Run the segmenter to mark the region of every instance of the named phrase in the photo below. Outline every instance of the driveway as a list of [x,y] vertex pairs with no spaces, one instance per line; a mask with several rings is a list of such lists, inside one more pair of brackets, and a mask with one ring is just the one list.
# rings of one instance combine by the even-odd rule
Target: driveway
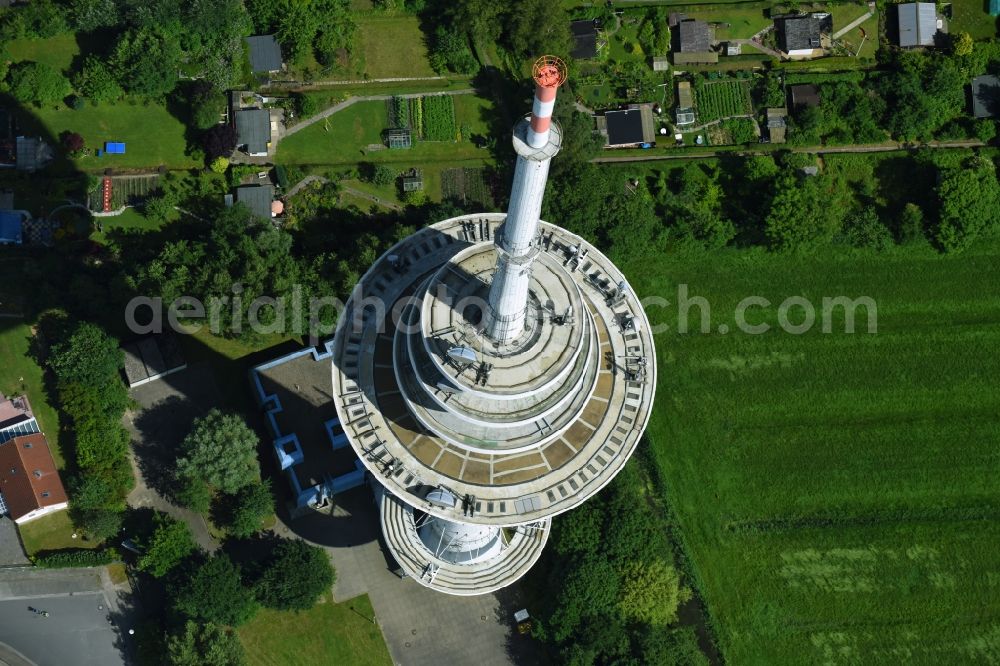
[[366,486],[336,496],[336,506],[329,514],[311,513],[289,524],[279,523],[275,530],[283,536],[299,536],[327,548],[338,573],[333,595],[338,603],[367,592],[394,663],[406,666],[439,666],[443,664],[473,664],[477,666],[522,666],[539,663],[531,639],[514,632],[513,612],[519,608],[516,585],[494,594],[471,597],[457,597],[429,590],[411,579],[401,579],[393,571],[396,567],[380,545],[380,524],[370,490]]
[[189,432],[194,419],[204,414],[217,403],[218,390],[209,366],[202,363],[130,390],[130,396],[140,405],[139,409],[126,413],[125,422],[132,439],[132,463],[136,478],[136,486],[126,499],[131,507],[149,507],[168,514],[187,523],[191,529],[196,541],[202,548],[211,551],[218,547],[217,541],[212,537],[203,516],[173,503],[171,495],[174,486],[172,474],[173,465],[181,442]]
[[[126,664],[122,649],[126,646],[128,624],[118,610],[114,594],[105,589],[100,569],[41,570],[24,568],[0,570],[0,659],[8,658],[11,664],[23,664],[25,659],[39,666],[114,666]],[[48,618],[28,610],[29,606],[50,612]]]
[[7,566],[26,565],[30,564],[22,547],[16,525],[9,517],[4,516],[0,516],[0,566]]

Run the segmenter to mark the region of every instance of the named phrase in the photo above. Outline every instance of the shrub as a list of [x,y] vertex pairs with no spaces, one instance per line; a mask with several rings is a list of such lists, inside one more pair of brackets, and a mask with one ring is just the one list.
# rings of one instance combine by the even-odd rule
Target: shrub
[[309,610],[320,596],[333,585],[335,578],[333,567],[325,550],[300,540],[283,540],[275,549],[262,574],[254,586],[255,597],[263,606],[280,610]]
[[70,155],[78,154],[86,146],[83,137],[78,133],[65,130],[60,135],[60,141],[62,145]]
[[212,172],[220,174],[224,174],[228,168],[230,163],[229,159],[223,156],[219,156],[212,160],[209,167]]
[[314,98],[308,95],[300,93],[294,94],[295,109],[301,118],[307,118],[317,113],[319,109],[318,104]]
[[43,568],[67,568],[105,566],[118,560],[116,553],[108,549],[64,549],[66,550],[41,551],[34,556],[33,561],[36,566]]
[[288,172],[287,168],[283,165],[275,165],[275,177],[279,186],[283,189],[288,189],[289,185]]

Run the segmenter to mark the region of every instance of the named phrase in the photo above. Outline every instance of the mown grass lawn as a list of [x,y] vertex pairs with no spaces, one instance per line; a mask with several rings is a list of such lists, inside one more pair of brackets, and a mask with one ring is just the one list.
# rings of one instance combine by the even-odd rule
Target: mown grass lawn
[[961,32],[967,32],[975,39],[990,39],[1000,34],[1000,18],[990,16],[986,9],[987,4],[986,0],[952,0],[952,17],[949,23],[949,33],[954,34]]
[[63,468],[64,458],[60,445],[60,435],[58,414],[55,408],[49,404],[46,394],[42,369],[29,354],[32,332],[30,324],[19,316],[22,312],[24,295],[20,292],[23,258],[0,254],[0,312],[5,315],[0,321],[0,392],[6,396],[27,395],[34,414],[49,443],[57,467]]
[[424,77],[436,76],[436,72],[430,67],[425,37],[419,26],[419,20],[412,16],[391,17],[375,16],[365,16],[357,19],[358,27],[358,39],[364,59],[364,70],[369,78]]
[[[1000,437],[1000,396],[995,387],[1000,368],[1000,301],[987,285],[1000,262],[1000,243],[994,239],[957,256],[942,256],[927,247],[899,249],[883,254],[831,248],[812,256],[778,255],[753,249],[630,260],[622,264],[639,296],[659,295],[677,304],[679,283],[710,303],[709,333],[677,334],[678,307],[649,308],[654,323],[667,323],[670,331],[657,335],[658,391],[647,439],[722,649],[727,663],[966,663],[997,658],[1000,586],[995,557],[1000,548],[1000,460],[995,449]],[[809,333],[794,335],[777,330],[777,305],[790,296],[803,296],[819,308],[823,296],[870,296],[877,304],[877,334],[867,334],[865,310],[856,317],[859,333],[845,334],[843,314],[831,318],[832,333],[822,334],[819,321]],[[719,333],[720,324],[734,330],[736,303],[752,294],[770,299],[770,309],[752,308],[747,320],[773,326],[767,334]],[[689,310],[690,330],[698,331],[702,311],[696,305]],[[802,309],[792,309],[791,321],[802,322]]]
[[[359,102],[284,139],[279,144],[275,159],[280,164],[344,165],[367,161],[416,165],[421,163],[442,161],[481,160],[489,157],[488,151],[477,147],[469,141],[449,142],[415,141],[412,149],[394,150],[385,149],[372,151],[367,150],[369,145],[382,144],[382,133],[388,123],[386,102],[381,100]],[[482,109],[489,104],[488,100],[464,100],[456,104],[456,121],[458,125],[467,124],[474,133],[482,134],[487,132]]]
[[237,631],[246,651],[250,666],[283,666],[290,663],[299,666],[324,666],[330,664],[349,664],[353,666],[371,666],[392,665],[391,659],[378,626],[371,621],[374,614],[367,594],[339,604],[334,603],[329,593],[312,610],[299,613],[262,609],[253,619]]
[[70,548],[97,548],[101,543],[95,540],[85,541],[80,538],[72,539],[75,529],[70,520],[68,511],[60,511],[55,513],[36,519],[18,527],[25,550],[29,556],[44,550],[54,550]]
[[80,54],[80,48],[77,36],[71,33],[67,33],[44,39],[20,39],[11,41],[6,45],[6,49],[14,62],[23,61],[31,61],[44,63],[63,71],[69,70],[74,58]]
[[[164,106],[153,103],[144,106],[141,102],[92,105],[88,102],[81,110],[74,110],[66,107],[33,109],[22,118],[26,130],[46,133],[55,141],[63,131],[69,130],[82,135],[92,154],[74,160],[76,167],[88,171],[101,171],[107,168],[153,168],[161,166],[180,169],[201,166],[186,155],[185,127],[181,120],[171,115]],[[96,156],[96,149],[104,149],[104,143],[111,141],[126,142],[126,154]]]

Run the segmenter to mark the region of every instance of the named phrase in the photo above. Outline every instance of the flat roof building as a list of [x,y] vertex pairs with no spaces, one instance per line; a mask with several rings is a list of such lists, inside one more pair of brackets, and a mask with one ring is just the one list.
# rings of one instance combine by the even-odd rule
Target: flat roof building
[[786,123],[787,111],[785,108],[768,108],[766,112],[767,121],[766,123],[768,139],[770,143],[780,144],[786,142],[786,137],[787,121]]
[[899,45],[904,48],[915,47],[929,47],[935,45],[935,36],[938,31],[938,22],[935,3],[919,2],[897,5],[898,19]]
[[629,109],[605,112],[605,116],[608,139],[607,147],[621,147],[634,146],[644,143],[651,143],[655,141],[655,131],[651,106],[646,104],[643,105],[632,105]]

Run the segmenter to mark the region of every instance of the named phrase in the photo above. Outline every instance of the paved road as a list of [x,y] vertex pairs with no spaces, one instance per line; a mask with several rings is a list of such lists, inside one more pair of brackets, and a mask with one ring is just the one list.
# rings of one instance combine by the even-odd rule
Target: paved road
[[874,12],[870,11],[856,19],[841,29],[833,33],[832,38],[837,39],[846,34],[856,27],[860,25],[870,18]]
[[[106,590],[98,569],[41,570],[37,569],[0,570],[0,644],[4,644],[38,666],[116,666],[125,664],[122,648],[126,635],[127,625],[117,608],[114,592]],[[51,614],[46,618],[29,611],[28,606],[46,610]],[[0,647],[0,659],[4,659],[4,651]],[[19,663],[12,657],[12,664]]]
[[[792,152],[818,154],[891,152],[901,150],[915,150],[919,148],[944,149],[969,148],[984,147],[984,143],[977,140],[967,140],[965,141],[934,141],[918,145],[911,145],[894,142],[883,144],[876,144],[824,147],[822,146],[788,147]],[[696,154],[684,152],[675,152],[642,156],[598,157],[590,161],[596,163],[637,162],[682,159],[700,159],[724,156],[745,156],[774,154],[774,151],[744,150],[739,152],[729,151],[716,151],[700,152]]]
[[474,94],[474,89],[461,89],[452,91],[429,92],[395,95],[379,95],[355,96],[328,108],[309,118],[297,124],[287,128],[281,138],[285,138],[309,126],[357,103],[367,101],[385,101],[392,97],[413,98],[434,95],[457,95]]

